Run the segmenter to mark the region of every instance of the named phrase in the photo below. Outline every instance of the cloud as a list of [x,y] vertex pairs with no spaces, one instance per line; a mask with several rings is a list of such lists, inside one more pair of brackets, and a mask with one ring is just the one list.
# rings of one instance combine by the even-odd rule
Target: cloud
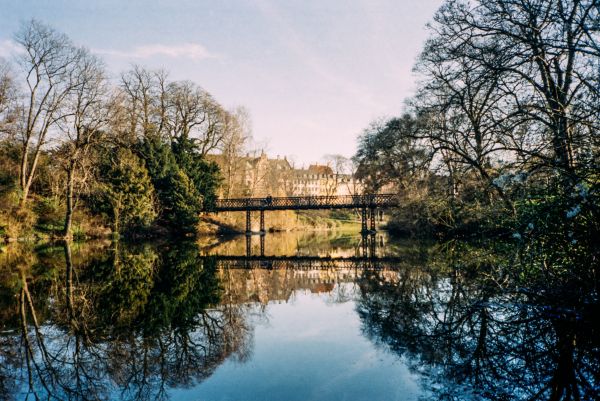
[[[129,51],[125,51],[113,49],[92,49],[93,52],[98,54],[123,58],[145,59],[157,56],[172,58],[185,58],[193,60],[200,60],[218,58],[218,55],[212,53],[199,43],[182,43],[177,45],[151,44],[138,46]],[[23,51],[21,47],[11,39],[0,40],[0,57],[7,57]]]
[[92,49],[92,51],[98,54],[126,58],[144,59],[158,56],[172,58],[186,58],[194,60],[199,60],[217,58],[217,55],[210,52],[202,45],[195,43],[183,43],[176,45],[153,44],[138,46],[130,51],[124,51],[112,49]]
[[0,57],[2,57],[6,58],[18,53],[22,52],[23,50],[18,44],[13,41],[9,39],[4,39],[6,40],[0,40]]

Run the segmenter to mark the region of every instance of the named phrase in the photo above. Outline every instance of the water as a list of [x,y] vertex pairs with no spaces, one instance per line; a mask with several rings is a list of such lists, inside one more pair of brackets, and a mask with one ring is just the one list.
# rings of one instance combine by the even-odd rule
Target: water
[[569,304],[565,298],[560,305],[541,302],[538,297],[501,283],[501,267],[511,257],[510,248],[457,243],[439,244],[415,241],[395,241],[382,234],[366,239],[350,234],[319,233],[305,234],[292,233],[223,239],[207,238],[198,243],[112,244],[108,242],[30,246],[12,244],[0,256],[0,399],[271,400],[333,400],[510,399],[597,399],[600,355],[596,323],[597,303]]
[[[348,299],[340,301],[331,298],[331,294],[314,293],[309,290],[297,290],[286,301],[275,301],[265,307],[254,329],[251,356],[242,362],[235,359],[226,361],[213,375],[200,385],[189,389],[176,390],[173,394],[173,399],[234,400],[316,400],[397,399],[416,400],[421,391],[418,387],[418,377],[411,373],[405,363],[394,356],[376,347],[362,335],[360,321],[356,315],[354,302]],[[331,291],[341,291],[350,296],[353,292],[350,284],[342,284]]]

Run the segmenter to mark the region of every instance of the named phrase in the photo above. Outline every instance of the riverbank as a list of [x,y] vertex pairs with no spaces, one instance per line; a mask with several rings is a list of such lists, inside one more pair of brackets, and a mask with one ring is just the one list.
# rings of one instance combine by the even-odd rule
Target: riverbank
[[[25,208],[18,208],[16,203],[11,207],[0,209],[0,242],[7,243],[20,241],[25,242],[55,241],[65,239],[63,234],[65,210],[64,206],[60,200],[40,197],[34,197]],[[315,231],[346,231],[351,232],[360,230],[360,221],[355,219],[351,213],[342,214],[326,211],[296,212],[286,211],[284,212],[270,212],[266,214],[266,228],[270,232]],[[150,226],[128,231],[117,235],[113,230],[110,223],[105,216],[96,215],[81,206],[74,211],[72,229],[72,239],[77,240],[109,239],[120,238],[139,239],[174,238],[178,236],[166,227],[156,223]],[[201,216],[195,233],[187,237],[200,237],[216,235],[232,235],[245,233],[245,213],[223,213],[221,214],[205,214]],[[258,221],[254,221],[253,230],[259,231]]]
[[[265,227],[268,232],[320,231],[360,231],[360,220],[356,219],[351,213],[341,214],[328,211],[275,211],[265,213]],[[204,215],[201,219],[198,229],[198,235],[224,235],[245,234],[245,213],[238,212],[236,213],[227,213]],[[252,231],[257,232],[260,230],[257,213],[252,220]]]

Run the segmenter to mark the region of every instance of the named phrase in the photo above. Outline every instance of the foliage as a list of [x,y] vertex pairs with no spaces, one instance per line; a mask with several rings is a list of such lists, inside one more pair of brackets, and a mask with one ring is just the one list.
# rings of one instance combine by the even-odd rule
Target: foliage
[[[569,291],[573,297],[599,291],[600,253],[600,218],[598,186],[582,182],[565,191],[561,186],[550,193],[541,193],[518,204],[519,220],[512,237],[521,244],[520,257],[525,268],[515,272],[516,276],[526,281],[533,291],[550,291],[556,288]],[[549,293],[550,298],[554,295]]]
[[216,163],[206,161],[201,155],[197,146],[194,141],[185,136],[181,136],[174,141],[172,145],[173,153],[177,161],[179,167],[189,178],[193,184],[196,190],[202,197],[200,201],[202,206],[207,209],[213,208],[216,200],[216,191],[220,182],[219,169]]
[[357,178],[365,180],[366,191],[378,191],[383,187],[392,183],[402,189],[406,189],[412,180],[419,179],[423,172],[427,169],[430,156],[424,146],[414,139],[420,121],[408,114],[401,117],[372,123],[359,138],[358,148],[355,159],[358,164]]
[[130,151],[125,149],[117,149],[114,155],[108,157],[101,171],[101,184],[93,202],[96,207],[110,216],[113,224],[113,228],[116,233],[136,227],[148,226],[152,222],[156,215],[153,202],[154,190],[150,179],[142,161]]
[[166,190],[161,193],[161,203],[165,205],[162,214],[166,222],[179,231],[185,234],[194,232],[196,226],[199,221],[199,214],[201,211],[201,205],[200,196],[193,183],[187,175],[182,170],[178,170],[175,174],[168,176],[165,181]]
[[206,162],[202,156],[197,152],[197,148],[191,140],[184,138],[177,139],[172,146],[162,140],[156,136],[144,138],[138,146],[138,152],[144,159],[155,190],[156,190],[160,213],[159,219],[179,234],[187,234],[194,233],[199,220],[199,215],[203,208],[215,203],[219,172],[217,166],[213,163]]
[[62,229],[62,227],[64,220],[64,209],[61,205],[59,199],[55,198],[42,198],[34,204],[33,210],[38,217],[37,221],[37,225],[50,232]]
[[155,135],[150,135],[142,138],[137,145],[136,152],[143,160],[157,192],[166,189],[161,186],[163,180],[164,180],[170,175],[174,174],[178,169],[177,162],[170,146],[162,141],[161,138]]
[[[12,238],[27,235],[38,217],[40,226],[48,235],[72,238],[74,231],[87,230],[77,216],[97,221],[89,212],[108,218],[114,231],[129,234],[142,227],[179,234],[195,234],[200,211],[214,207],[220,174],[217,165],[206,160],[207,152],[233,147],[237,149],[241,138],[249,133],[248,116],[242,109],[229,113],[206,91],[192,81],[169,81],[165,71],[153,71],[137,66],[121,74],[119,82],[110,82],[103,61],[84,48],[75,46],[66,35],[39,21],[32,20],[23,23],[14,38],[21,51],[14,51],[19,65],[0,59],[0,196],[4,201],[17,195],[19,203],[2,202],[0,209],[1,235]],[[63,227],[59,230],[58,210],[64,211]],[[52,213],[46,216],[49,204],[53,204]]]
[[[596,136],[600,106],[597,65],[600,59],[597,30],[598,10],[596,2],[591,0],[573,2],[562,0],[549,2],[500,0],[476,1],[448,0],[440,7],[429,27],[431,33],[414,68],[421,78],[416,96],[408,101],[411,117],[393,118],[370,126],[360,139],[356,158],[360,163],[359,171],[371,189],[392,186],[399,195],[401,207],[390,223],[391,228],[407,233],[481,234],[508,233],[515,226],[530,224],[527,209],[533,203],[540,203],[539,218],[551,217],[557,223],[572,206],[571,190],[578,184],[591,186],[598,174],[598,142]],[[410,163],[418,149],[425,149],[430,162],[423,170]],[[545,235],[568,235],[570,223],[546,227]],[[591,197],[585,201],[593,210],[599,206],[597,198]]]

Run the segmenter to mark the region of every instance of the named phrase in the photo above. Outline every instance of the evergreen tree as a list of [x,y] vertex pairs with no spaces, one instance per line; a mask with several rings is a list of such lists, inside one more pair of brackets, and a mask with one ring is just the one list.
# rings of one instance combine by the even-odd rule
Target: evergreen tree
[[103,211],[111,217],[113,222],[113,229],[116,233],[136,227],[142,227],[151,224],[157,215],[154,206],[154,188],[143,162],[128,149],[119,149],[107,160],[101,170],[101,183],[96,201],[96,207]]
[[161,196],[160,201],[163,208],[163,217],[168,224],[176,231],[183,234],[190,234],[194,232],[199,221],[199,215],[202,210],[201,196],[196,189],[192,181],[183,171],[178,169],[176,173],[172,174],[165,178],[165,190],[161,192]]
[[193,233],[199,220],[199,215],[204,207],[213,205],[216,198],[216,188],[218,184],[218,167],[213,163],[206,162],[196,151],[196,147],[192,141],[184,139],[179,139],[171,146],[162,141],[159,136],[148,136],[143,139],[138,148],[138,152],[144,159],[157,195],[161,212],[160,219],[174,231],[183,234]]
[[220,182],[220,172],[218,166],[213,162],[209,162],[202,157],[198,151],[198,147],[193,140],[184,135],[182,135],[175,140],[172,145],[172,149],[178,165],[187,175],[193,183],[197,191],[202,197],[202,206],[206,209],[210,209],[214,207],[217,196],[216,192]]
[[175,174],[178,169],[177,162],[170,146],[164,143],[158,135],[148,135],[142,139],[136,149],[137,153],[145,162],[146,167],[154,185],[159,192],[162,185],[161,180],[165,180],[170,175]]

